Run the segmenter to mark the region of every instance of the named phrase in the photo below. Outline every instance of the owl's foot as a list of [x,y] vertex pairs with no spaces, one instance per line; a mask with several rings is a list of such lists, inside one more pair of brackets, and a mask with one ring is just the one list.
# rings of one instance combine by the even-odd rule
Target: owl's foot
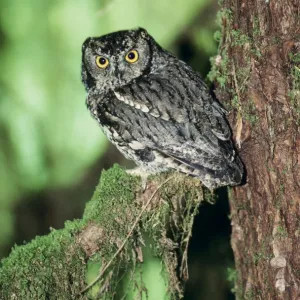
[[130,170],[126,170],[126,173],[133,176],[137,176],[141,178],[141,183],[142,191],[145,191],[147,186],[147,181],[148,177],[150,174],[145,171],[142,167],[137,167],[135,168]]

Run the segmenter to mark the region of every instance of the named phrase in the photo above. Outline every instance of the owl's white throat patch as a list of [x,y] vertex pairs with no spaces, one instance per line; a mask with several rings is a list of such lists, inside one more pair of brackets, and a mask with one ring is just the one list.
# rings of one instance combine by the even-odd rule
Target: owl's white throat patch
[[115,91],[114,92],[114,93],[118,100],[119,100],[133,107],[146,113],[150,111],[150,109],[144,104],[140,102],[131,100],[126,97],[125,97],[119,93]]

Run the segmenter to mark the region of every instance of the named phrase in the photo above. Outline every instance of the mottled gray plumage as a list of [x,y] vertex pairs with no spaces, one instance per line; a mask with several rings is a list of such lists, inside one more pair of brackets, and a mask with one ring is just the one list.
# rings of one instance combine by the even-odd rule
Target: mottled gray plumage
[[[89,38],[84,42],[82,50],[82,80],[88,93],[86,103],[93,116],[99,123],[108,137],[125,156],[145,168],[147,172],[154,173],[174,169],[190,175],[199,177],[203,184],[210,188],[214,188],[225,185],[235,185],[241,182],[243,171],[242,163],[235,153],[231,137],[231,131],[225,117],[225,111],[211,96],[199,74],[193,71],[191,67],[160,47],[150,35],[143,29],[132,30],[115,32],[98,38]],[[125,56],[132,50],[136,50],[138,54],[138,60],[134,63],[126,61]],[[103,61],[110,62],[106,68],[99,67],[96,62],[98,57],[104,57]]]

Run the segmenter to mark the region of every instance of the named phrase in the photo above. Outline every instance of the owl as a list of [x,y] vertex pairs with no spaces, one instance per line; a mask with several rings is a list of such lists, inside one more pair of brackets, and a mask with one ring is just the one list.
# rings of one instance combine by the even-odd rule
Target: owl
[[86,104],[92,115],[97,121],[110,141],[129,159],[133,160],[148,174],[174,170],[199,178],[202,183],[210,189],[226,185],[236,185],[240,183],[243,175],[243,165],[236,153],[231,138],[231,130],[226,120],[225,111],[221,106],[210,94],[200,75],[188,65],[161,47],[145,29],[139,28],[134,30],[127,30],[115,32],[99,37],[85,39],[82,48],[82,80],[87,92]]

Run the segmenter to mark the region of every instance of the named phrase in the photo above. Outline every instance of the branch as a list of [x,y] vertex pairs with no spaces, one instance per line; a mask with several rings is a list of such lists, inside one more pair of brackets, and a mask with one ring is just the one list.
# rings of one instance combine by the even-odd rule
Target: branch
[[[143,262],[143,252],[147,252],[151,248],[153,253],[162,260],[169,294],[171,298],[178,298],[182,296],[182,283],[188,276],[186,268],[180,275],[178,269],[182,263],[186,263],[186,250],[191,233],[191,225],[200,202],[203,198],[201,186],[199,180],[186,177],[177,173],[172,176],[164,174],[154,177],[148,181],[147,189],[142,193],[139,178],[130,176],[117,165],[107,171],[104,171],[92,199],[88,202],[82,220],[66,221],[64,229],[51,231],[47,236],[37,237],[27,245],[14,247],[9,257],[3,260],[0,271],[0,299],[91,299],[112,299],[119,290],[122,282],[132,286],[142,294],[147,292],[140,282],[138,285],[134,275],[137,266]],[[89,279],[88,266],[96,263],[98,267],[97,275]],[[92,292],[89,286],[96,278],[101,280]]]

